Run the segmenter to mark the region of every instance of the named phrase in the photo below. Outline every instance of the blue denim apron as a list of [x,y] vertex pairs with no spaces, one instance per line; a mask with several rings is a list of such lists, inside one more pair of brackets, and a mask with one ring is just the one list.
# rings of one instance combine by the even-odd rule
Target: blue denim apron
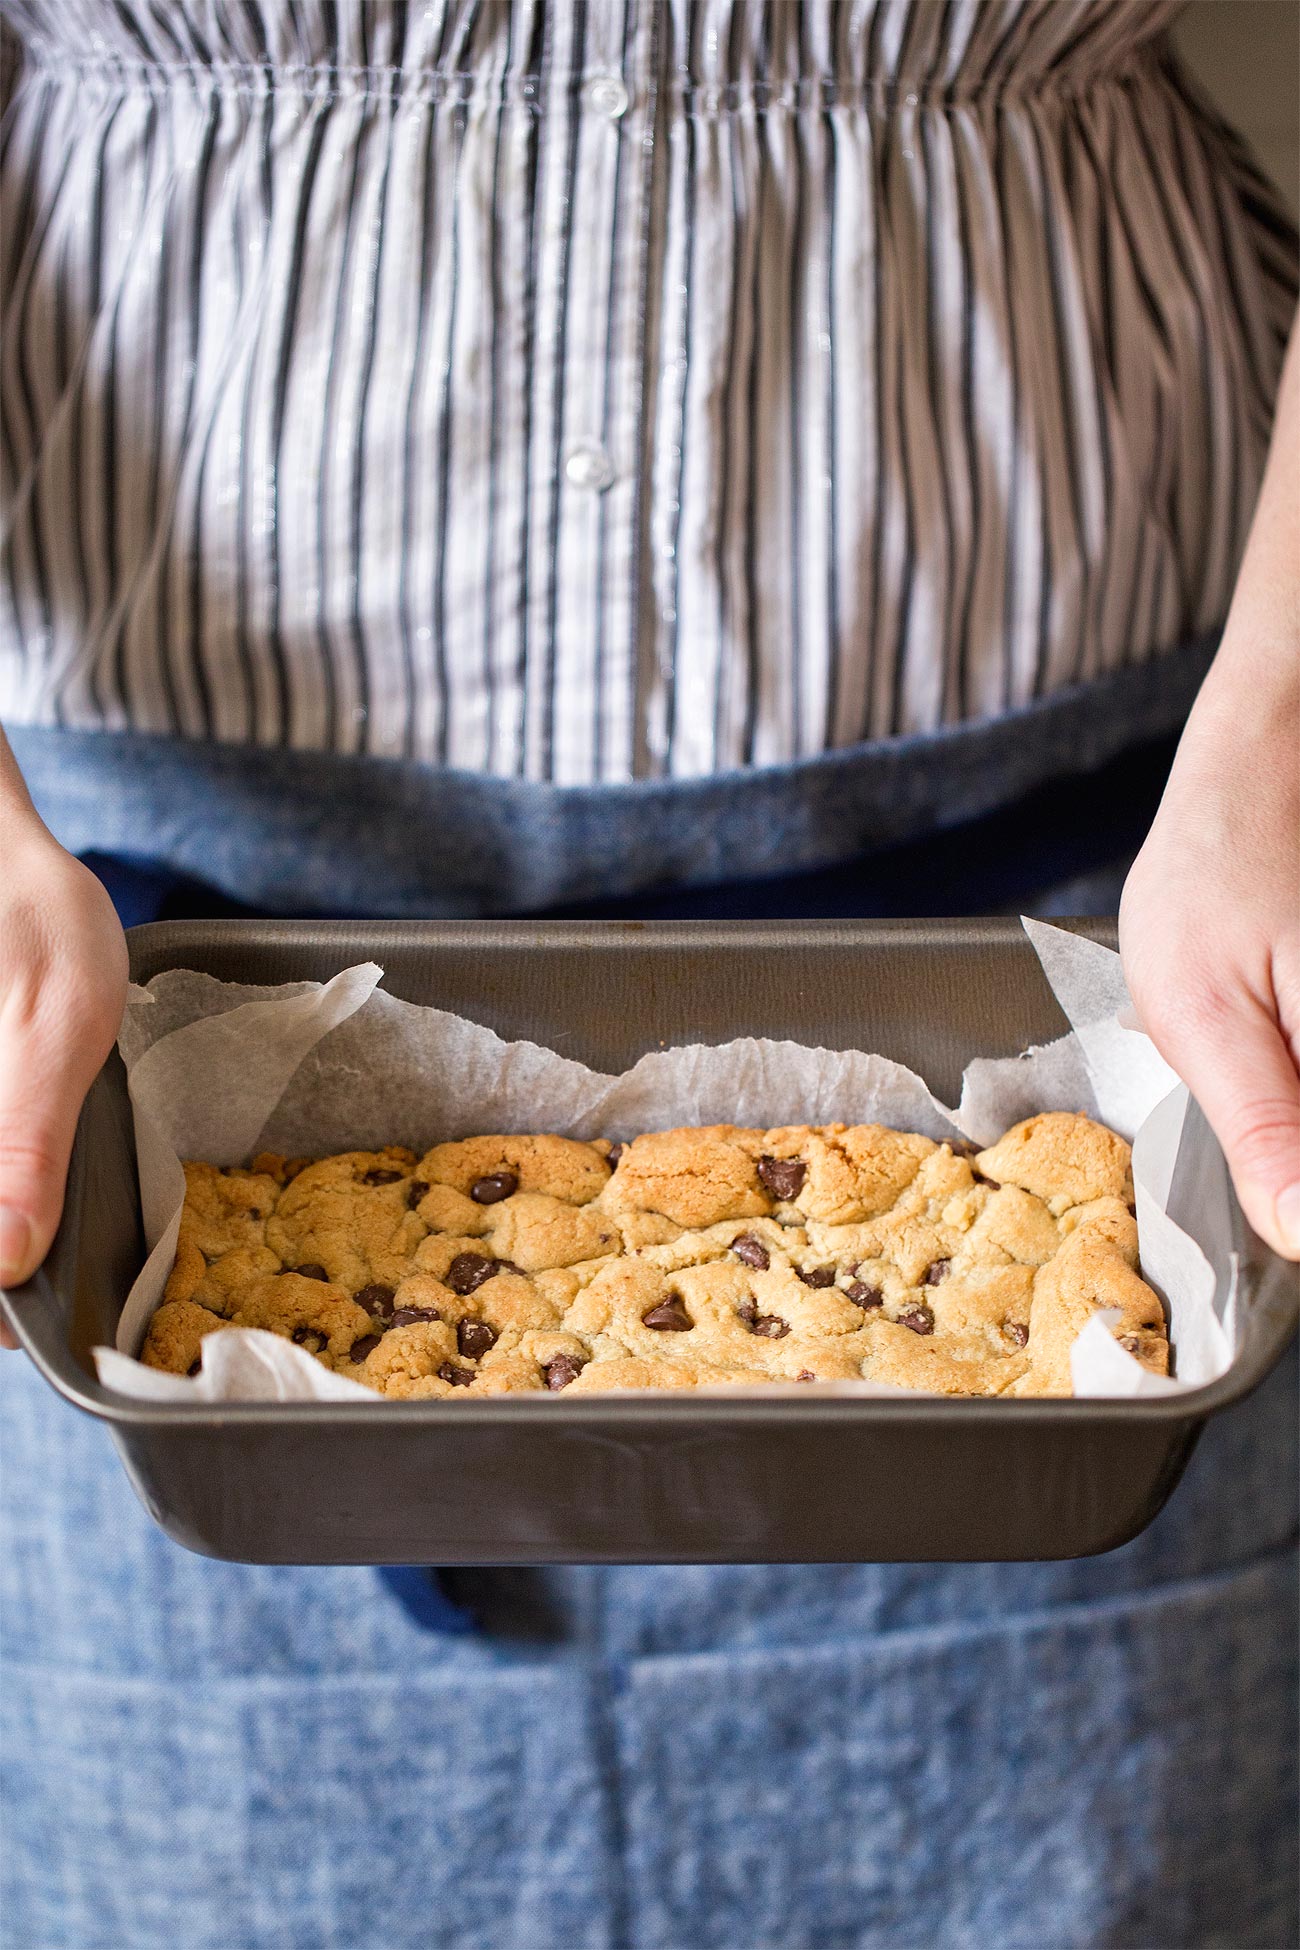
[[421,1622],[374,1570],[254,1568],[207,1561],[170,1543],[136,1503],[101,1427],[62,1404],[22,1360],[1,1362],[6,1547],[0,1566],[7,1639],[0,1696],[5,1762],[3,1941],[15,1950],[842,1950],[870,1945],[976,1950],[1286,1946],[1295,1942],[1296,1364],[1211,1426],[1170,1506],[1142,1538],[1102,1559],[1039,1565],[616,1568],[458,1574],[452,1591],[480,1615],[473,1633]]
[[[599,1568],[443,1573],[248,1567],[201,1560],[169,1542],[137,1505],[100,1426],[69,1409],[16,1357],[1,1361],[4,1845],[0,1859],[5,1943],[33,1950],[721,1950],[1069,1950],[1073,1945],[1278,1950],[1298,1938],[1295,1832],[1297,1405],[1294,1356],[1251,1400],[1213,1422],[1167,1510],[1139,1539],[1106,1557],[1058,1564]],[[118,891],[157,903],[162,882],[135,874]],[[863,911],[872,911],[869,862],[856,878]],[[988,854],[977,833],[964,839],[972,863]]]

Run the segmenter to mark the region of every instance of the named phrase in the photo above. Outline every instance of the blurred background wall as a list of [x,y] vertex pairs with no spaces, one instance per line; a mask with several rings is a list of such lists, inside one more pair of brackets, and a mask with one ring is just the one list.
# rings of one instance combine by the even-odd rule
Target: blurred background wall
[[1300,0],[1192,0],[1174,26],[1173,39],[1191,68],[1231,122],[1248,137],[1259,158],[1283,191],[1294,215],[1300,205]]

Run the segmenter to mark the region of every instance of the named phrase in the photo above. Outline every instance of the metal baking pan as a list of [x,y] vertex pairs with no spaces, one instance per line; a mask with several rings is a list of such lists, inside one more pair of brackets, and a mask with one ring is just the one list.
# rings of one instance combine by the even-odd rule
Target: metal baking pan
[[[1111,1549],[1149,1524],[1173,1490],[1205,1421],[1248,1395],[1280,1357],[1295,1325],[1295,1295],[1286,1271],[1241,1224],[1240,1244],[1253,1292],[1246,1342],[1227,1376],[1186,1396],[1142,1401],[1021,1401],[519,1396],[476,1403],[149,1405],[114,1394],[95,1380],[90,1347],[111,1341],[124,1298],[144,1256],[124,1069],[115,1054],[96,1081],[79,1125],[64,1222],[45,1268],[4,1310],[46,1380],[77,1406],[105,1421],[143,1504],[176,1541],[209,1555],[252,1562],[502,1564],[561,1562],[992,1560],[1063,1558]],[[804,924],[184,923],[138,927],[128,936],[134,980],[180,965],[252,984],[327,978],[357,960],[377,959],[390,992],[467,1015],[509,1038],[529,1037],[605,1071],[620,1072],[649,1048],[752,1034],[879,1051],[913,1066],[949,1102],[971,1056],[1012,1054],[1066,1026],[1019,924],[1012,920]],[[1072,924],[1113,945],[1110,923]]]

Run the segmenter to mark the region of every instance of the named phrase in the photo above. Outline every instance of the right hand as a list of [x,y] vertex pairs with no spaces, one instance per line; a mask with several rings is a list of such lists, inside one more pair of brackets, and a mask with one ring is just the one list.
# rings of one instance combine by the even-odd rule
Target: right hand
[[[72,1141],[82,1101],[116,1039],[125,1003],[127,968],[126,940],[107,892],[91,872],[61,847],[29,807],[9,813],[0,824],[0,1111],[0,1286],[13,1287],[28,1279],[46,1256],[59,1220]],[[0,1325],[0,1345],[17,1345]]]

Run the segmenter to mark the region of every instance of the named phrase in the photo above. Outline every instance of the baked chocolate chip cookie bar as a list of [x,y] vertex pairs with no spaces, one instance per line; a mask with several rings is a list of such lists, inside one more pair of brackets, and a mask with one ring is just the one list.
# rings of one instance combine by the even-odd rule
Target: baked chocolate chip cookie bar
[[440,1144],[420,1158],[401,1146],[310,1160],[261,1154],[244,1170],[190,1162],[175,1265],[142,1349],[146,1364],[181,1374],[198,1373],[206,1337],[232,1326],[257,1327],[290,1338],[320,1362],[389,1397],[466,1399],[487,1394],[706,1387],[864,1378],[949,1395],[1069,1395],[1071,1345],[1088,1318],[1105,1309],[1117,1340],[1150,1372],[1167,1373],[1169,1349],[1160,1299],[1140,1277],[1128,1144],[1082,1114],[1044,1113],[1018,1124],[989,1148],[936,1142],[876,1125],[671,1129],[615,1144],[545,1136],[487,1136]]

